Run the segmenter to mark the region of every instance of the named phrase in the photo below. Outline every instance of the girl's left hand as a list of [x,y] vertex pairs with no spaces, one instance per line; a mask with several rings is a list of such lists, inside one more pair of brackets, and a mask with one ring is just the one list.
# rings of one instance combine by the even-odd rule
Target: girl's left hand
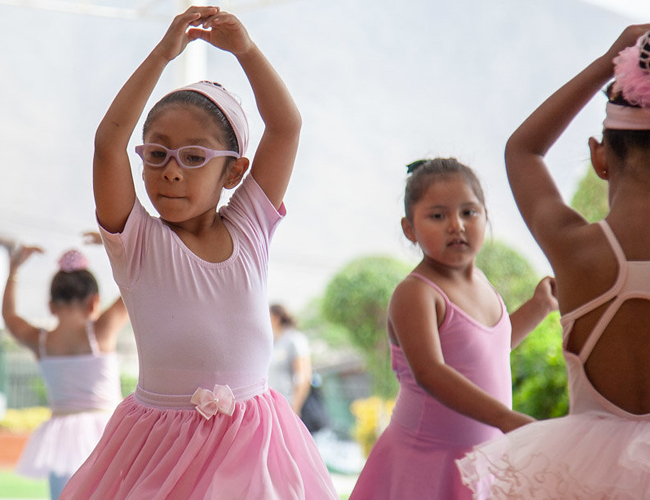
[[232,14],[222,11],[217,7],[217,13],[202,24],[205,29],[194,28],[189,30],[188,35],[192,40],[201,39],[218,48],[236,55],[245,53],[254,45],[248,33],[239,19]]
[[202,25],[206,28],[206,23],[214,17],[219,11],[219,7],[210,7],[192,6],[182,13],[176,16],[173,20],[165,34],[154,50],[154,53],[159,54],[164,60],[168,62],[172,60],[182,53],[188,43],[197,38],[196,33],[202,30],[195,28]]
[[540,281],[535,289],[533,296],[538,302],[546,307],[548,312],[558,310],[558,305],[555,278],[547,276]]

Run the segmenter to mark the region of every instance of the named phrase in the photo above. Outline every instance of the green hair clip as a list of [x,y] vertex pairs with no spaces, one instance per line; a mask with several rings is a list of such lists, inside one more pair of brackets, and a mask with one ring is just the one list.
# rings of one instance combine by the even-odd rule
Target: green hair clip
[[429,160],[417,160],[407,165],[407,174],[411,174]]

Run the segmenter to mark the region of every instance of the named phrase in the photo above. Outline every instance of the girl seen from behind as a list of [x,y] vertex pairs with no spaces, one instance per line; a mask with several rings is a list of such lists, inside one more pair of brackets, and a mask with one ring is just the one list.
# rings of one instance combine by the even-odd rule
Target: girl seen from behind
[[[650,232],[647,227],[650,214],[650,70],[650,24],[627,27],[608,51],[552,95],[513,133],[506,146],[506,165],[511,187],[522,215],[554,269],[563,328],[563,345],[569,381],[570,411],[567,417],[535,423],[478,448],[459,463],[465,479],[477,493],[475,498],[506,499],[512,498],[598,500],[602,499],[635,500],[650,498],[650,342]],[[608,183],[610,211],[604,220],[592,224],[564,203],[546,165],[544,157],[575,116],[614,75],[616,81],[607,88],[608,101],[602,141],[588,139],[595,174]]]
[[553,280],[544,278],[537,287],[532,298],[510,316],[500,297],[475,264],[476,256],[484,243],[487,215],[483,192],[474,171],[454,159],[438,159],[423,160],[410,164],[405,196],[405,216],[402,220],[402,228],[408,239],[419,246],[423,254],[422,262],[396,288],[389,303],[388,326],[393,368],[400,383],[400,389],[390,423],[374,447],[350,500],[419,498],[447,500],[471,498],[471,493],[461,482],[454,461],[475,445],[534,420],[530,417],[511,410],[510,351],[557,305],[552,292]]
[[37,359],[45,384],[52,417],[33,433],[16,467],[16,473],[34,478],[48,477],[51,497],[57,499],[66,483],[94,449],[113,411],[122,399],[118,363],[115,351],[118,333],[128,321],[127,311],[120,297],[103,312],[99,310],[99,291],[96,279],[87,268],[88,264],[84,256],[76,250],[66,252],[59,261],[59,270],[52,279],[50,290],[50,310],[57,320],[57,326],[50,331],[34,326],[17,313],[16,289],[19,270],[32,254],[42,252],[41,248],[18,246],[10,254],[9,272],[3,299],[3,319],[10,334],[33,352]]

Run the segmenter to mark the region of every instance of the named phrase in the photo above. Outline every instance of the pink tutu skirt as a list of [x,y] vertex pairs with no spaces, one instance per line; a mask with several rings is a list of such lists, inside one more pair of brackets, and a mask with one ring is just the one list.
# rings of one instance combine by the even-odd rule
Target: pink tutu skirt
[[644,417],[628,419],[595,413],[575,415],[533,423],[477,447],[458,463],[464,482],[472,488],[475,499],[506,500],[650,500],[650,422]]
[[81,468],[68,483],[61,496],[61,500],[98,499],[163,500],[254,500],[333,500],[338,498],[325,465],[309,433],[282,396],[270,390],[260,395],[236,403],[232,417],[219,412],[207,420],[194,409],[166,409],[143,404],[131,395],[117,408],[98,446]]
[[26,445],[15,469],[15,473],[37,479],[47,478],[51,472],[58,476],[69,476],[78,470],[94,449],[101,437],[105,427],[111,416],[112,412],[96,411],[88,411],[53,417],[35,430]]

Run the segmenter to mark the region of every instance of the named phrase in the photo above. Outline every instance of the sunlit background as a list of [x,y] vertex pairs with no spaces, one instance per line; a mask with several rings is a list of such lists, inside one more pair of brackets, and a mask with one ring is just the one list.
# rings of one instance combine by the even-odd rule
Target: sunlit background
[[[406,164],[423,157],[454,156],[474,168],[485,185],[493,239],[505,242],[532,264],[540,276],[552,272],[520,218],[504,175],[503,149],[509,135],[543,99],[606,50],[627,24],[650,21],[650,3],[647,0],[246,0],[221,3],[223,8],[236,14],[285,80],[303,115],[303,132],[296,168],[285,202],[289,210],[270,251],[269,301],[283,303],[296,313],[322,297],[329,280],[351,260],[365,256],[385,256],[414,264],[420,256],[400,233]],[[71,247],[82,248],[100,282],[104,305],[118,296],[102,247],[82,247],[81,233],[96,228],[91,184],[93,138],[96,127],[119,88],[160,39],[174,15],[185,8],[185,0],[0,0],[0,237],[41,246],[47,251],[21,268],[18,282],[18,312],[35,324],[49,327],[48,286],[59,255]],[[357,419],[357,429],[367,428],[376,440],[376,405],[393,404],[377,398],[364,399],[368,385],[360,356],[338,358],[335,349],[319,353],[318,339],[310,332],[316,369],[321,373],[335,430],[350,427],[350,409]],[[170,90],[199,79],[217,80],[242,98],[252,129],[253,152],[263,129],[246,79],[233,57],[198,41],[167,68],[148,107]],[[580,114],[548,157],[551,170],[568,201],[589,167],[587,137],[601,135],[605,96],[597,96]],[[317,442],[330,470],[346,470],[352,474],[336,476],[338,489],[345,499],[364,460],[348,435],[344,441],[327,434]],[[44,388],[37,383],[37,369],[29,352],[15,348],[11,354],[22,363],[8,364],[32,393],[41,391],[39,402],[14,403],[16,407],[44,404]],[[123,332],[126,342],[120,345],[123,383],[134,384],[137,369],[130,332]],[[549,339],[559,340],[559,334],[553,330],[537,335],[530,349],[555,350],[538,357],[541,367],[562,361]],[[142,202],[154,213],[141,184],[141,164],[132,153],[133,176]],[[7,275],[6,255],[0,248],[0,283]],[[538,373],[542,368],[518,367],[515,356],[513,372]],[[347,394],[342,389],[341,373],[349,380]],[[139,127],[133,137],[131,147],[141,142]],[[4,387],[0,384],[0,412],[4,409]],[[21,426],[31,413],[20,413]]]
[[[497,0],[430,1],[338,0],[323,3],[313,0],[228,1],[223,7],[237,14],[286,81],[302,112],[304,125],[296,169],[286,200],[289,215],[277,231],[272,249],[269,287],[270,299],[298,309],[320,295],[329,278],[344,264],[356,256],[382,254],[414,261],[418,256],[400,233],[405,164],[424,156],[456,156],[477,170],[486,190],[494,238],[506,241],[528,258],[542,275],[550,269],[520,219],[507,184],[501,155],[508,135],[553,90],[606,49],[625,25],[650,18],[650,6],[645,1]],[[91,186],[91,163],[94,130],[118,89],[164,33],[173,15],[183,7],[181,1],[53,1],[0,0],[0,125],[2,173],[0,180],[0,234],[26,243],[42,245],[47,251],[20,270],[19,306],[25,317],[47,319],[46,288],[60,254],[68,248],[81,246],[81,232],[95,227]],[[248,85],[233,57],[208,46],[170,64],[152,98],[198,78],[217,80],[241,97],[252,124],[253,150],[262,130]],[[587,137],[600,134],[604,100],[599,97],[581,114],[548,158],[563,194],[569,198],[587,166]],[[99,275],[105,303],[117,295],[102,248],[86,248],[94,271]],[[133,174],[142,199],[141,166],[133,154]],[[137,130],[131,144],[141,141]],[[0,280],[7,268],[0,264]]]

